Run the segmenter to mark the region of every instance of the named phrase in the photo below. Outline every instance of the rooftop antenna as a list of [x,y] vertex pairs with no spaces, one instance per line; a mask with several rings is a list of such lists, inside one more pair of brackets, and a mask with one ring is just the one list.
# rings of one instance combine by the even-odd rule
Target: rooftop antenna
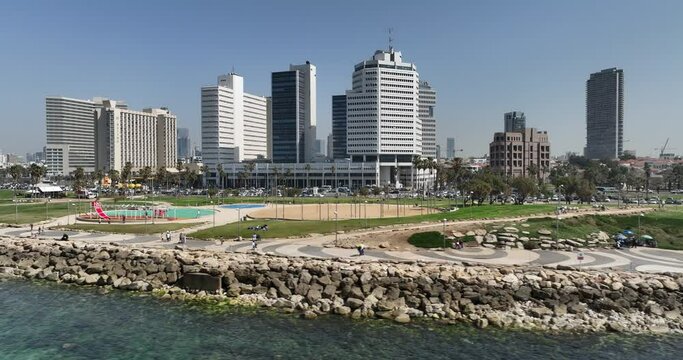
[[393,28],[389,27],[391,28],[388,28],[388,36],[389,50],[392,51],[393,49],[392,42],[393,44],[393,38],[392,36]]

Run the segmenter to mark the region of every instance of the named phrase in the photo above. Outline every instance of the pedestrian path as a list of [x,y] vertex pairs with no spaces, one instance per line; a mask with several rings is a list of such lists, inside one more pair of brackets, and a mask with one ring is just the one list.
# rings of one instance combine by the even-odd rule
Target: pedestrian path
[[[380,260],[436,262],[462,262],[497,265],[532,265],[555,266],[561,265],[590,269],[614,268],[619,270],[649,272],[670,272],[683,273],[683,252],[669,250],[648,248],[616,249],[586,249],[582,251],[583,257],[579,256],[579,252],[540,250],[468,248],[462,249],[400,251],[379,249],[369,249],[360,257],[355,249],[332,247],[329,235],[316,238],[269,240],[259,241],[256,253],[268,253],[285,256],[295,256],[324,259],[329,258],[346,258],[361,261],[376,261]],[[73,240],[94,243],[115,243],[131,246],[173,248],[180,245],[176,241],[166,242],[156,235],[110,234],[68,231],[59,231],[47,230],[37,237],[45,239],[60,239],[65,232]],[[213,251],[246,253],[252,252],[250,240],[236,241],[206,241],[189,239],[184,246],[191,249],[203,249]],[[0,228],[0,235],[16,237],[32,237],[29,228]]]

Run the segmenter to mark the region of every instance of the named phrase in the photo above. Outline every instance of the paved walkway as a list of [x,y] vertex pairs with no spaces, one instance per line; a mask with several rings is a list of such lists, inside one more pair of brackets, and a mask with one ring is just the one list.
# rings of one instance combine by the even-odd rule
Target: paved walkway
[[[583,250],[584,258],[580,260],[577,252],[538,250],[532,251],[516,249],[507,250],[480,248],[468,248],[461,250],[448,249],[443,251],[431,250],[398,251],[384,250],[367,250],[365,255],[360,257],[354,249],[331,247],[335,235],[328,235],[314,238],[267,240],[259,241],[257,252],[291,256],[299,256],[315,258],[351,258],[362,261],[386,260],[439,262],[463,262],[504,265],[519,265],[523,264],[552,266],[563,265],[592,269],[615,268],[621,270],[647,272],[676,272],[683,273],[683,252],[660,249],[640,248],[618,250],[608,249]],[[178,244],[163,242],[157,235],[124,235],[78,232],[67,232],[72,240],[96,243],[115,243],[148,247],[174,248]],[[186,246],[192,249],[201,249],[225,252],[251,252],[251,241],[232,241],[220,242],[189,240]],[[27,237],[31,235],[28,228],[0,228],[0,235]],[[41,234],[40,238],[60,238],[64,232],[49,230]]]

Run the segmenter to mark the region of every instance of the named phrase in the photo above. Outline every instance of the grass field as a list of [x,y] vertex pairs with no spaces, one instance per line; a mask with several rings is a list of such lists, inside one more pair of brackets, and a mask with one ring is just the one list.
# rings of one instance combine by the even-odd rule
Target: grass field
[[[640,234],[647,234],[652,236],[657,240],[659,248],[683,250],[683,209],[671,207],[665,210],[645,213],[640,219]],[[560,219],[559,224],[559,238],[583,238],[587,235],[601,230],[613,234],[628,229],[638,233],[638,215],[618,216],[593,215],[577,218]],[[555,218],[544,218],[540,219],[529,219],[526,223],[530,225],[526,230],[533,234],[537,234],[538,229],[546,229],[555,232],[557,222]]]
[[[65,216],[69,214],[69,207],[68,203],[51,203],[47,205],[43,202],[38,204],[19,204],[16,208],[18,215],[18,221],[15,220],[15,208],[14,204],[8,204],[0,205],[0,223],[5,223],[12,224],[16,223],[23,224],[44,221],[49,218]],[[70,207],[71,213],[72,215],[75,211],[75,207]]]
[[98,224],[79,224],[63,226],[61,228],[73,230],[99,231],[104,232],[121,234],[125,233],[132,234],[157,234],[169,231],[174,231],[199,225],[202,223],[168,223],[166,224],[150,224],[146,225],[142,224],[120,225]]
[[[268,224],[269,232],[259,232],[263,238],[279,238],[293,236],[299,236],[311,233],[333,233],[336,229],[340,231],[348,231],[385,225],[420,223],[424,221],[437,222],[443,219],[452,220],[461,220],[523,216],[527,215],[552,213],[555,209],[554,205],[488,205],[464,208],[457,211],[409,217],[387,217],[376,219],[357,219],[334,221],[291,221],[255,220],[241,222],[239,232],[241,237],[249,237],[254,233],[246,228],[250,226]],[[202,230],[189,235],[202,239],[230,239],[238,236],[238,223],[232,223],[225,225]]]

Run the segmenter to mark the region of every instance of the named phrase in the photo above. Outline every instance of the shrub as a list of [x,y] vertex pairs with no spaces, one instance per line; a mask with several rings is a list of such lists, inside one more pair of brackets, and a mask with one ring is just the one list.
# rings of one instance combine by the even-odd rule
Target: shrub
[[[408,241],[411,245],[422,248],[440,248],[444,246],[444,235],[437,231],[431,231],[429,232],[421,232],[413,234],[409,237]],[[450,240],[446,239],[445,243],[446,247],[451,247],[452,243]]]

